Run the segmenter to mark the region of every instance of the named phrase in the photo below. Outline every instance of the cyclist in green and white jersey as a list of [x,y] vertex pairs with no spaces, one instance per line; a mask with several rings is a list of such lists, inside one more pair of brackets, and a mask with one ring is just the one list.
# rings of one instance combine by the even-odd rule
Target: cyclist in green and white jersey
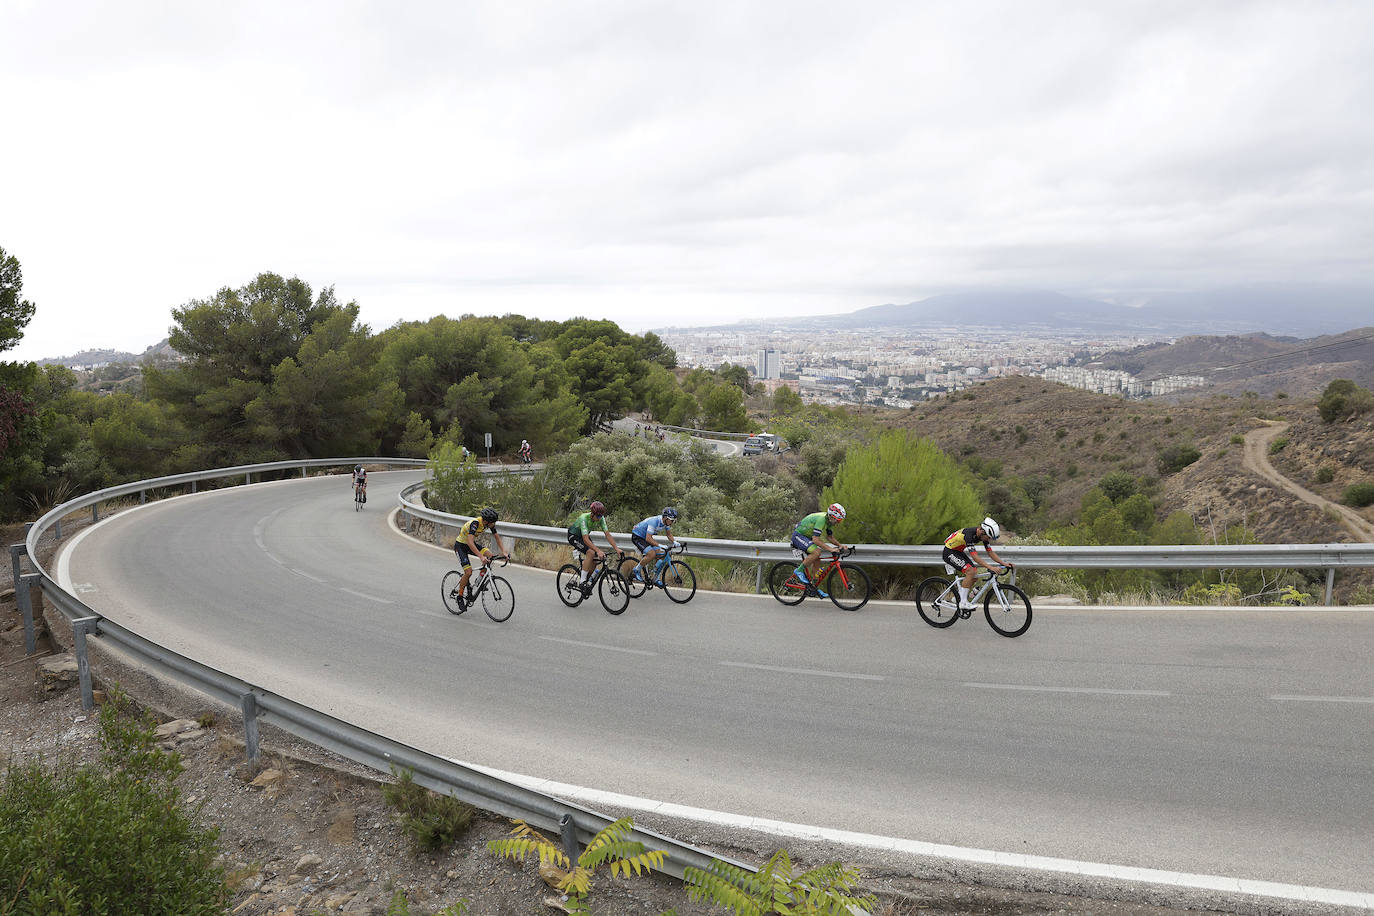
[[585,592],[590,575],[603,553],[591,540],[590,533],[594,528],[601,530],[616,551],[621,552],[609,529],[606,519],[606,507],[599,501],[593,501],[589,506],[588,510],[575,516],[569,524],[567,540],[574,549],[583,554],[581,582]]
[[845,508],[840,503],[833,503],[823,512],[812,513],[801,520],[792,533],[791,542],[792,547],[805,553],[802,565],[797,568],[797,574],[809,584],[813,584],[819,594],[823,597],[828,597],[815,582],[817,576],[821,549],[827,545],[841,551],[847,547],[834,537],[833,526],[846,518]]

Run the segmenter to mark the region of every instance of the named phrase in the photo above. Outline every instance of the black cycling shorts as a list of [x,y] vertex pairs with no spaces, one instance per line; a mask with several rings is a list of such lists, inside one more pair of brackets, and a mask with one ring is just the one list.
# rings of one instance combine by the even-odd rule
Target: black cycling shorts
[[946,547],[942,550],[942,561],[959,572],[964,572],[973,561],[962,551]]
[[573,531],[569,531],[567,539],[569,544],[577,551],[581,553],[587,552],[587,547],[581,534]]
[[657,546],[651,543],[646,539],[632,533],[631,538],[633,545],[643,554],[647,554],[650,550],[661,551],[667,548],[661,546]]

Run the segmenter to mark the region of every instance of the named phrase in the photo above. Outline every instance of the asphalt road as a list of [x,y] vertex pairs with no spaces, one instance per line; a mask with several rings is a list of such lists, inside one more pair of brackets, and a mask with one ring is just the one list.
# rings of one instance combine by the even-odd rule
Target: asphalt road
[[910,603],[874,602],[855,614],[812,600],[788,609],[767,597],[703,593],[682,607],[653,592],[613,618],[594,599],[573,610],[557,601],[550,572],[507,567],[518,601],[509,622],[493,624],[478,611],[454,618],[441,606],[439,584],[453,553],[399,536],[387,523],[391,497],[418,472],[372,474],[369,506],[355,514],[346,477],[310,478],[196,494],[122,513],[90,529],[62,560],[83,600],[119,623],[196,659],[409,744],[462,760],[578,785],[772,819],[968,847],[1374,894],[1374,613],[1340,610],[1180,610],[1040,609],[1028,634],[1014,641],[996,636],[977,615],[941,632],[925,626]]

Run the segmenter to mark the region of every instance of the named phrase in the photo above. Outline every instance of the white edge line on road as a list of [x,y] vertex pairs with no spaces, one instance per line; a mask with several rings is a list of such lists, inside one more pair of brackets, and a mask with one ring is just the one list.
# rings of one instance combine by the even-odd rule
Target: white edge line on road
[[539,792],[581,802],[653,812],[662,815],[812,841],[817,840],[944,859],[1162,885],[1185,888],[1297,900],[1374,910],[1374,893],[1359,892],[1236,878],[978,849],[812,826],[711,810],[572,785],[459,761],[455,762]]
[[604,644],[580,641],[543,635],[539,639],[570,645],[645,656],[658,656],[659,652],[620,647]]
[[964,682],[963,687],[1015,691],[1092,694],[1168,697],[1173,695],[1169,692],[1162,691],[1097,688],[1039,686],[1002,684],[974,682]]
[[326,584],[326,580],[296,568],[292,567],[288,567],[289,571],[302,577],[317,583],[320,584]]
[[1341,703],[1374,704],[1374,697],[1354,697],[1324,696],[1274,695],[1269,698],[1275,701],[1314,702]]
[[341,591],[364,599],[383,604],[390,605],[395,603],[391,600],[367,594],[345,587],[340,587]]
[[876,681],[883,681],[887,678],[882,676],[811,669],[774,666],[750,663],[726,661],[722,661],[718,663],[723,666],[761,670],[785,673],[828,677],[835,678]]

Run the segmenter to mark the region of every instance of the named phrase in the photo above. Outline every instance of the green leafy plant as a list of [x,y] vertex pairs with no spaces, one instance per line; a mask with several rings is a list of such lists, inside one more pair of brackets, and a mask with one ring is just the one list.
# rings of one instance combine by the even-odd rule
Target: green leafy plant
[[397,781],[382,788],[384,801],[399,812],[403,828],[419,850],[431,851],[440,849],[452,843],[469,828],[476,809],[460,800],[434,792],[415,783],[411,772],[405,771],[398,774],[393,769],[393,775],[397,775]]
[[1277,454],[1287,447],[1290,441],[1288,437],[1279,437],[1270,442],[1268,449],[1269,454],[1273,455]]
[[[389,902],[386,911],[386,916],[412,916],[408,899],[403,891],[397,890]],[[464,898],[441,910],[435,912],[432,916],[465,916],[470,905],[470,900]]]
[[500,857],[519,860],[532,853],[537,855],[542,866],[551,867],[561,873],[556,887],[567,895],[569,912],[588,913],[586,898],[591,890],[593,874],[598,868],[607,867],[613,877],[628,877],[661,868],[666,859],[665,851],[647,849],[640,841],[627,839],[634,826],[631,818],[622,818],[606,826],[591,839],[574,864],[561,847],[522,820],[515,819],[511,837],[487,842],[488,850]]
[[798,873],[787,852],[780,849],[757,874],[715,859],[705,870],[689,867],[684,870],[684,880],[688,885],[689,898],[695,902],[706,901],[723,907],[736,916],[764,916],[768,914],[790,914],[798,916],[847,916],[857,908],[868,911],[877,904],[873,894],[853,894],[859,879],[859,871],[836,862]]
[[1326,484],[1334,481],[1335,471],[1330,465],[1324,465],[1316,471],[1314,478],[1314,482],[1318,484]]
[[1314,597],[1292,585],[1286,585],[1279,589],[1274,598],[1274,604],[1296,606],[1303,606],[1313,603]]
[[1360,508],[1374,504],[1374,482],[1362,482],[1346,487],[1342,494],[1342,502],[1350,506]]

